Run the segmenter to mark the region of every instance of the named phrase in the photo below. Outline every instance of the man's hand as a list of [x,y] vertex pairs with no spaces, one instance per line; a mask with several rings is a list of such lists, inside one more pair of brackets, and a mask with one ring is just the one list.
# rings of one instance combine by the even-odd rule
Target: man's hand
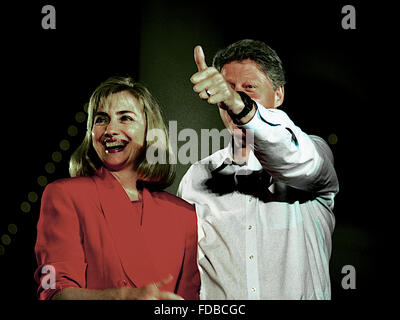
[[171,292],[166,291],[162,291],[158,289],[172,280],[172,275],[169,275],[168,277],[160,281],[153,283],[141,288],[119,288],[123,290],[121,299],[124,300],[185,300],[181,297]]
[[205,60],[205,56],[201,46],[196,46],[194,50],[194,57],[198,70],[189,80],[194,84],[193,90],[199,94],[200,98],[211,104],[218,104],[219,107],[228,110],[234,114],[238,114],[244,109],[244,104],[239,94],[233,89],[220,72],[214,67],[208,67]]

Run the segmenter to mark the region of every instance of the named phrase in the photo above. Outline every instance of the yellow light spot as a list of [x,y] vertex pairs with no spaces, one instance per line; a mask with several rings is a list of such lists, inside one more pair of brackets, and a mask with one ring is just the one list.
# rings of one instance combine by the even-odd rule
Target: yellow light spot
[[20,207],[23,212],[28,213],[31,209],[31,204],[30,206],[29,202],[24,201],[24,203],[23,201]]
[[75,116],[75,120],[79,123],[83,123],[86,119],[86,116],[84,112],[78,111],[80,112],[77,112]]
[[70,148],[70,144],[69,141],[64,139],[64,140],[61,141],[59,145],[60,145],[61,150],[65,151],[69,149]]
[[62,154],[58,151],[54,152],[53,151],[52,158],[53,161],[58,163],[59,162],[62,160]]
[[4,245],[9,245],[11,243],[11,239],[9,235],[5,234],[3,236],[2,234],[1,241]]
[[48,162],[45,166],[45,169],[47,173],[51,174],[55,172],[55,166],[52,162]]
[[78,134],[78,130],[76,126],[72,125],[70,127],[69,125],[67,132],[68,130],[68,135],[71,136],[76,136]]
[[16,225],[14,224],[10,224],[9,223],[8,228],[9,233],[13,235],[17,233],[18,229]]
[[328,142],[329,144],[333,145],[337,144],[338,140],[338,138],[336,134],[333,133],[329,135],[328,138]]
[[37,193],[32,191],[33,192],[29,192],[28,195],[28,200],[33,203],[35,203],[38,199],[38,197]]
[[47,181],[48,182],[46,177],[44,176],[39,176],[37,180],[37,181],[39,185],[39,186],[43,187],[47,185]]

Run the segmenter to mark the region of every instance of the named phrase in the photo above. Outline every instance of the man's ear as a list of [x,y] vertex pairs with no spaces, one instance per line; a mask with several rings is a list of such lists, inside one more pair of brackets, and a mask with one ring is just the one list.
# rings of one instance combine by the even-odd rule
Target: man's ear
[[277,108],[282,105],[282,104],[284,100],[284,86],[282,85],[275,90],[274,101],[274,108]]

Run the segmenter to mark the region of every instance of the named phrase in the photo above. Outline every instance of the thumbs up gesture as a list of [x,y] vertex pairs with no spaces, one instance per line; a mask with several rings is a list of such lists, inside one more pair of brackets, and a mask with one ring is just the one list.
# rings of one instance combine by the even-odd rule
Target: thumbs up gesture
[[198,70],[189,80],[194,84],[193,90],[198,93],[200,98],[207,101],[210,104],[217,104],[219,107],[235,114],[239,114],[244,108],[244,104],[240,96],[225,79],[221,73],[214,67],[208,67],[205,60],[205,56],[201,46],[196,46],[194,50],[194,59],[197,66]]
[[198,68],[198,71],[202,71],[208,68],[208,67],[205,60],[205,56],[203,50],[201,46],[196,46],[194,50],[194,57],[196,64]]

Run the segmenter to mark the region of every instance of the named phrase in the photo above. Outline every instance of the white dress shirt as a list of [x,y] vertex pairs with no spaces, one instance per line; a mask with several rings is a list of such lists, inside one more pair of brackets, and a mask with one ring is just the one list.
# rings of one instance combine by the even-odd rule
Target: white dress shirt
[[[330,299],[331,293],[329,270],[329,261],[331,253],[331,238],[335,222],[333,213],[334,197],[338,190],[338,183],[333,164],[332,154],[327,144],[319,137],[307,135],[290,120],[284,111],[273,109],[267,109],[258,104],[258,110],[252,120],[243,127],[254,131],[254,143],[247,164],[239,165],[233,162],[231,145],[192,165],[183,178],[178,188],[178,196],[195,205],[198,218],[199,252],[198,261],[201,277],[200,299]],[[212,193],[204,184],[211,176],[211,172],[225,163],[229,164],[219,172],[233,172],[237,174],[247,174],[262,168],[270,174],[272,184],[268,187],[272,196],[269,201],[264,202],[257,198],[237,191],[223,195]]]

